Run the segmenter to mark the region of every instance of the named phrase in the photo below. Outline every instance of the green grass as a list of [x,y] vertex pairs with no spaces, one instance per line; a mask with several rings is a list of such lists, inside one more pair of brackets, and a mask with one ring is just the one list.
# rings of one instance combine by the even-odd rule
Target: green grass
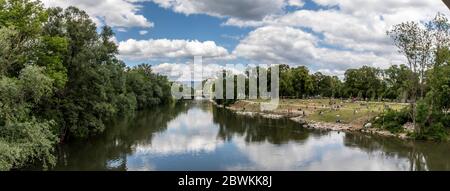
[[[340,119],[342,123],[362,125],[368,120],[383,112],[386,106],[394,110],[400,110],[408,105],[407,104],[399,103],[377,102],[367,102],[365,101],[351,102],[347,100],[332,99],[331,101],[336,104],[330,105],[330,99],[284,99],[279,101],[279,106],[277,110],[273,111],[273,113],[283,113],[297,111],[305,111],[307,115],[305,119],[321,122],[327,122],[334,123],[338,119]],[[251,108],[259,108],[257,107],[250,107],[251,103],[260,103],[266,100],[249,100],[245,102],[250,103],[246,107],[248,111],[256,109],[248,109]],[[339,110],[335,107],[339,105]]]

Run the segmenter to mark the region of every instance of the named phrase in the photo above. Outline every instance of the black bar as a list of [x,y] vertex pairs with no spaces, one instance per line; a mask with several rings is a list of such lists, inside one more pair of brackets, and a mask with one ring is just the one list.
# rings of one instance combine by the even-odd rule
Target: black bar
[[[446,186],[449,176],[449,172],[333,172],[272,172],[203,172],[81,172],[78,171],[74,172],[0,172],[0,184],[5,185],[10,184],[17,188],[24,186],[34,188],[40,187],[47,188],[52,187],[60,190],[64,190],[68,188],[78,190],[109,188],[125,190],[173,190],[194,191],[213,190],[226,191],[256,190],[260,191],[283,190],[299,190],[336,189],[355,190],[378,189],[383,190],[388,188],[392,189],[397,188],[403,190],[407,188],[423,188],[428,190],[434,186]],[[233,176],[238,177],[257,176],[266,176],[271,177],[271,185],[223,185],[224,177],[231,177]],[[189,185],[180,185],[180,178],[183,179],[187,176],[190,178],[210,178],[215,181],[220,181],[212,183],[209,187],[202,185],[191,186]]]

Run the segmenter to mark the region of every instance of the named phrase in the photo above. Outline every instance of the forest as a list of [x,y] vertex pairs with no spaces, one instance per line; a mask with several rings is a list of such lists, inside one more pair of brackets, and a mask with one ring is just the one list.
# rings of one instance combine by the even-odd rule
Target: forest
[[[372,121],[376,127],[386,129],[392,132],[400,132],[406,123],[412,123],[415,130],[413,135],[416,139],[435,140],[447,140],[450,126],[450,43],[450,22],[443,14],[439,13],[429,22],[419,22],[413,21],[397,24],[385,34],[392,39],[392,43],[398,48],[398,52],[403,55],[407,63],[400,65],[393,65],[386,69],[365,66],[355,69],[347,69],[342,80],[337,76],[326,75],[319,72],[311,73],[306,66],[291,67],[287,65],[279,65],[279,93],[281,98],[292,99],[336,98],[355,101],[399,102],[409,103],[409,107],[399,111],[390,109],[383,113]],[[246,97],[248,98],[249,88],[249,78],[251,70],[258,74],[263,70],[270,75],[271,68],[255,67],[257,68],[249,68],[244,76],[246,87]],[[238,75],[244,74],[235,74],[229,79],[234,79],[234,99],[214,99],[218,104],[229,105],[237,100],[236,90]],[[218,75],[222,75],[223,83],[223,97],[226,97],[226,73],[231,71],[224,71]],[[270,87],[270,77],[267,77],[267,87]],[[215,91],[215,83],[211,87]]]
[[74,7],[70,7],[66,9],[56,8],[44,8],[40,1],[20,0],[0,0],[0,70],[0,170],[6,170],[37,163],[46,168],[55,165],[54,146],[58,143],[63,143],[71,139],[86,138],[104,131],[106,127],[105,122],[118,115],[127,115],[137,110],[149,108],[155,105],[171,102],[170,89],[171,85],[166,77],[154,73],[149,65],[144,64],[134,67],[128,67],[116,57],[118,52],[116,44],[112,41],[113,33],[111,27],[105,26],[98,29],[96,25],[85,12]]

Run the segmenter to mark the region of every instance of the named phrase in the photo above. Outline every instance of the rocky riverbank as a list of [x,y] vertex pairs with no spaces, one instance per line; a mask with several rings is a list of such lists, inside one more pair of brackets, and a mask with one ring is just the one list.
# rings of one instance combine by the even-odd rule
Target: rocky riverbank
[[305,119],[302,115],[292,116],[292,113],[288,114],[284,113],[268,113],[264,112],[244,111],[238,108],[234,107],[225,107],[225,108],[234,112],[239,115],[242,115],[252,117],[260,116],[264,118],[273,119],[277,119],[286,118],[298,123],[299,123],[302,128],[324,130],[336,131],[347,132],[359,132],[371,134],[376,134],[381,136],[396,137],[402,139],[408,139],[412,138],[408,136],[408,132],[412,131],[411,127],[408,125],[405,126],[405,132],[396,134],[390,132],[386,130],[376,128],[372,128],[372,124],[368,123],[361,125],[350,124],[340,123],[336,123],[322,122],[310,120]]

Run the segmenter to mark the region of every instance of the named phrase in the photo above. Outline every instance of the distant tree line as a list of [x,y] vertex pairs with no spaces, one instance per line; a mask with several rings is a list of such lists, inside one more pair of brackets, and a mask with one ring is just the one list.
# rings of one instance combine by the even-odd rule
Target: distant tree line
[[[429,139],[440,140],[447,139],[450,125],[450,23],[443,14],[438,13],[434,19],[424,24],[413,22],[406,22],[394,26],[387,33],[392,39],[401,54],[405,56],[407,62],[403,65],[393,65],[387,69],[383,69],[366,66],[356,69],[347,69],[342,80],[335,76],[325,75],[319,72],[312,74],[306,66],[300,66],[292,68],[287,65],[279,65],[279,71],[280,79],[279,84],[280,98],[317,98],[321,97],[373,101],[393,101],[410,103],[410,107],[400,111],[389,110],[374,120],[375,126],[395,131],[401,131],[406,123],[412,123],[415,130],[413,136],[419,139]],[[238,84],[236,80],[238,76],[244,76],[246,88],[246,98],[248,98],[248,87],[249,72],[234,76],[234,85]],[[229,100],[216,99],[216,103],[227,105],[237,100],[236,89],[234,99]],[[264,70],[270,75],[271,68],[264,68],[256,67],[257,73]],[[225,98],[226,93],[225,78],[224,79],[223,94]],[[229,71],[223,71],[224,78]],[[270,79],[267,86],[270,87]]]
[[126,115],[138,109],[146,109],[158,104],[171,102],[170,88],[171,84],[165,76],[155,74],[149,65],[140,65],[132,68],[126,67],[124,63],[116,57],[118,50],[116,45],[112,40],[114,34],[109,26],[103,26],[100,30],[85,12],[74,7],[70,7],[66,9],[56,8],[44,8],[41,2],[28,0],[0,0],[0,162],[0,170],[4,170],[37,163],[47,167],[55,164],[55,158],[53,152],[55,143],[65,141],[69,138],[85,138],[104,131],[107,127],[105,122],[118,115]]
[[326,75],[320,72],[311,73],[307,67],[303,66],[292,68],[287,65],[280,65],[280,96],[288,98],[309,98],[313,97],[334,98],[354,98],[360,100],[385,101],[383,100],[396,101],[406,101],[410,96],[407,91],[408,84],[407,77],[411,72],[405,65],[394,65],[387,69],[383,69],[366,66],[356,69],[349,69],[345,71],[343,80],[336,76]]
[[[412,96],[408,89],[411,85],[408,77],[413,74],[406,65],[393,65],[387,69],[383,69],[366,66],[356,69],[347,69],[342,80],[337,76],[326,75],[320,72],[313,73],[305,66],[292,67],[283,64],[279,66],[279,94],[281,98],[290,99],[323,98],[344,98],[342,99],[352,98],[356,100],[379,101],[388,101],[407,102]],[[245,74],[234,75],[235,98],[236,97],[237,77],[242,76],[245,80],[245,93],[247,99],[249,94],[249,71]],[[271,67],[267,68],[256,67],[256,74],[263,70],[268,74],[267,83],[268,90],[270,91],[270,79]],[[221,73],[223,76],[223,89],[224,99],[226,96],[226,74],[231,71],[224,71]],[[259,76],[256,79],[259,85]],[[259,97],[259,88],[258,90],[258,99]]]

